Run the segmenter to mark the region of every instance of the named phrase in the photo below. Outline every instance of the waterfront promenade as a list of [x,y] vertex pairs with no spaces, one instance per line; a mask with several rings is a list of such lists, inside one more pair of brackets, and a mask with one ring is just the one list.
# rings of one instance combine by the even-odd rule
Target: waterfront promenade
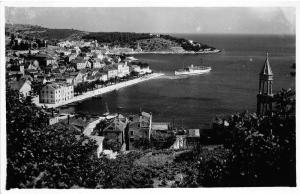
[[95,96],[110,92],[124,87],[129,86],[145,81],[152,79],[157,78],[164,75],[163,73],[153,73],[148,75],[134,79],[118,83],[105,87],[101,88],[86,92],[80,95],[76,96],[75,96],[71,99],[70,100],[59,103],[53,104],[49,104],[39,103],[39,101],[38,97],[34,97],[33,101],[36,105],[40,107],[43,106],[49,108],[56,108],[65,105],[75,102],[81,101],[92,97]]

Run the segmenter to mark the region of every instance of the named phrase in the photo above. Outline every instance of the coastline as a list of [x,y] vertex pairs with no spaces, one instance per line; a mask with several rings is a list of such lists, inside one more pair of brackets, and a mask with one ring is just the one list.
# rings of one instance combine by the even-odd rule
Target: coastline
[[153,73],[144,77],[137,78],[132,80],[126,81],[112,85],[87,92],[77,96],[75,96],[71,99],[67,101],[65,101],[61,103],[53,104],[49,104],[39,103],[39,101],[38,97],[36,97],[33,99],[33,103],[37,105],[36,106],[40,107],[44,106],[48,108],[56,108],[65,105],[75,102],[81,101],[95,96],[117,90],[124,87],[133,85],[141,82],[150,80],[164,75],[163,73]]
[[[176,52],[172,51],[143,51],[137,52],[139,51],[128,52],[124,52],[124,54],[132,55],[145,54],[180,54],[178,55],[183,54],[210,54],[222,52],[220,50],[216,49],[217,50],[209,51],[200,51],[196,52],[192,51]],[[110,53],[113,54],[115,53]]]

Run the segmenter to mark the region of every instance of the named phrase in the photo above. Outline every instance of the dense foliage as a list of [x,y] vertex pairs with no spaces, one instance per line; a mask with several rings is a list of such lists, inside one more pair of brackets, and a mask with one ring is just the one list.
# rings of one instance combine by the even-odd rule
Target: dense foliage
[[81,30],[69,29],[52,29],[39,26],[35,25],[30,25],[16,24],[10,25],[12,24],[6,24],[5,27],[5,32],[6,36],[16,35],[17,36],[22,38],[26,40],[31,40],[35,38],[39,39],[48,40],[49,45],[50,44],[54,44],[60,40],[65,39],[76,40],[80,40],[83,35],[87,34],[87,32],[79,31]]
[[100,43],[105,43],[124,44],[134,42],[141,39],[146,39],[151,37],[149,33],[141,33],[123,32],[93,32],[81,37],[84,39],[92,40],[96,40]]
[[13,34],[11,34],[10,38],[10,42],[8,46],[12,49],[17,50],[27,50],[33,48],[45,47],[46,45],[43,39],[39,39],[39,38],[36,39],[30,38],[26,36],[23,41],[18,42],[18,40],[16,40],[16,36]]
[[44,86],[44,84],[40,82],[36,81],[32,81],[31,84],[32,90],[32,94],[35,95],[39,95],[41,90]]
[[76,36],[80,36],[86,33],[83,32],[78,30],[70,29],[50,29],[46,28],[48,29],[43,32],[39,33],[39,36],[44,37],[42,38],[50,40],[53,39],[59,39],[57,40],[64,39],[70,39],[68,38],[72,37],[76,38]]
[[230,152],[226,157],[222,157],[209,162],[210,166],[206,170],[209,174],[211,181],[206,182],[207,180],[199,182],[206,186],[295,186],[296,182],[296,165],[295,161],[296,157],[295,148],[295,90],[283,90],[275,96],[275,110],[266,115],[262,115],[258,116],[247,112],[233,115],[228,118],[224,118],[219,127],[219,130],[223,130],[224,148]]
[[[275,96],[275,108],[272,113],[262,116],[246,112],[233,115],[229,117],[224,117],[219,124],[218,130],[222,130],[224,142],[218,147],[198,147],[191,151],[174,152],[170,151],[133,152],[118,155],[115,160],[95,157],[96,144],[72,129],[71,125],[59,124],[51,126],[46,126],[47,118],[43,111],[32,104],[30,99],[19,98],[19,93],[8,88],[6,89],[7,103],[7,189],[14,188],[74,188],[78,187],[93,188],[130,188],[153,187],[198,187],[203,186],[207,187],[216,186],[295,186],[296,182],[295,145],[295,90],[283,90]],[[169,139],[160,134],[156,139]],[[101,123],[98,127],[102,128],[105,123]],[[173,136],[169,134],[170,143]],[[151,142],[155,140],[152,136]]]
[[151,147],[155,148],[156,149],[167,149],[171,147],[175,141],[176,139],[176,137],[174,133],[164,132],[157,131],[151,135]]
[[64,188],[68,188],[75,185],[89,187],[89,176],[87,172],[91,172],[95,169],[89,169],[94,167],[93,163],[98,162],[91,159],[96,148],[95,144],[84,137],[74,135],[67,126],[62,125],[46,126],[47,117],[40,109],[36,107],[29,101],[19,97],[18,92],[12,90],[8,88],[7,91],[7,161],[7,188],[30,188],[35,187]]
[[[202,49],[208,49],[206,48],[216,49],[213,47],[209,46],[205,44],[200,44],[201,43],[194,42],[192,42],[196,44],[194,45],[190,43],[190,42],[183,38],[178,38],[168,35],[160,35],[160,37],[164,38],[164,39],[173,41],[179,44],[184,50],[189,51],[194,51],[196,52]],[[200,45],[199,47],[199,43]]]
[[105,138],[103,142],[103,149],[110,150],[114,151],[115,152],[120,150],[122,146],[122,144],[115,139],[109,139]]
[[169,149],[174,143],[176,139],[176,137],[174,133],[172,132],[165,132],[155,131],[157,132],[152,132],[150,139],[150,140],[147,138],[140,138],[134,141],[133,146],[138,149],[145,150],[149,149],[156,150],[162,150]]
[[134,166],[133,161],[141,155],[133,152],[126,155],[119,155],[116,160],[111,160],[104,158],[96,158],[95,154],[97,147],[95,143],[74,131],[71,126],[63,124],[58,124],[51,126],[46,126],[47,118],[41,109],[33,105],[30,101],[23,98],[19,98],[19,93],[8,88],[6,89],[7,102],[7,176],[6,189],[17,188],[79,188],[83,187],[88,188],[122,188],[145,187],[151,187],[151,181],[147,172],[143,167]]
[[136,65],[142,67],[140,68],[145,68],[149,67],[149,64],[144,62],[138,61],[134,61],[130,63],[133,65]]
[[[8,37],[13,34],[24,34],[26,35],[21,37],[29,39],[36,38],[41,39],[48,40],[48,44],[52,45],[56,45],[60,40],[82,40],[80,39],[89,40],[96,40],[100,43],[109,43],[110,46],[116,46],[127,47],[137,49],[139,40],[145,40],[147,42],[156,38],[167,41],[171,41],[180,46],[187,51],[197,51],[208,48],[214,49],[213,47],[200,43],[200,47],[196,41],[196,44],[192,44],[187,40],[183,38],[179,38],[169,35],[165,34],[155,35],[148,33],[119,32],[86,32],[78,30],[72,29],[53,29],[30,25],[24,25],[16,24],[12,25],[6,24],[5,29],[5,33]],[[151,51],[156,51],[154,47]],[[22,44],[22,48],[26,48]],[[163,45],[163,43],[159,43],[159,44]],[[22,50],[20,49],[16,47],[16,49]]]

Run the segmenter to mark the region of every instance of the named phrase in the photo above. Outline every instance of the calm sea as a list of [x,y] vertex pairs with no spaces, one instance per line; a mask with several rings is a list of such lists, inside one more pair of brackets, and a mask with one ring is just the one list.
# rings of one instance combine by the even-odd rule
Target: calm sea
[[[255,111],[256,107],[256,96],[258,88],[258,75],[265,59],[265,53],[269,52],[270,63],[274,74],[274,92],[278,91],[282,88],[286,88],[295,87],[295,78],[290,76],[291,66],[295,61],[295,36],[269,36],[239,35],[195,35],[177,34],[176,37],[182,37],[210,45],[223,51],[217,54],[195,55],[157,55],[153,54],[137,55],[135,57],[148,63],[153,70],[157,72],[163,72],[167,75],[158,79],[149,81],[125,88],[103,95],[101,99],[88,99],[66,110],[73,112],[78,112],[101,113],[105,112],[105,103],[107,103],[111,112],[131,112],[136,113],[141,109],[148,112],[152,112],[154,121],[163,121],[170,122],[174,120],[176,124],[194,128],[199,128],[208,127],[215,115],[225,114],[230,114],[244,110]],[[206,75],[201,75],[179,78],[174,76],[174,70],[190,64],[212,66],[212,72]]]

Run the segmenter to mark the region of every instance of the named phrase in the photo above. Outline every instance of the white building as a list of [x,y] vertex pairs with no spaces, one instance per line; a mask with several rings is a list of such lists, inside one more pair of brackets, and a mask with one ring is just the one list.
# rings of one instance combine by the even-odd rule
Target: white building
[[89,61],[82,59],[77,59],[79,58],[72,60],[71,63],[75,65],[76,69],[79,70],[84,69],[88,67],[91,67],[91,65]]
[[70,42],[68,41],[65,41],[57,43],[58,46],[61,47],[70,47],[74,45]]
[[140,74],[141,75],[143,75],[147,73],[152,73],[152,71],[149,67],[148,65],[141,65],[143,66],[136,65],[132,65],[131,68],[131,70]]
[[104,72],[107,74],[107,78],[108,80],[114,78],[116,78],[118,75],[118,70],[116,66],[110,65],[109,66],[105,66],[104,68]]
[[140,67],[140,74],[152,73],[152,70],[148,67],[150,66],[143,66],[145,67]]
[[106,65],[103,63],[102,62],[100,59],[96,58],[97,59],[94,59],[92,67],[95,68],[99,68],[99,69],[104,67]]
[[132,67],[131,65],[132,71],[137,72],[139,73],[141,70],[140,66],[136,65],[132,65]]
[[106,73],[102,72],[99,72],[96,74],[99,78],[99,80],[104,81],[104,82],[108,80],[108,75]]
[[101,59],[99,60],[103,60],[104,56],[101,51],[97,52],[94,52],[93,56],[96,58]]
[[118,77],[124,77],[130,74],[129,67],[127,64],[128,63],[117,63],[119,64],[115,64],[118,70]]
[[40,92],[40,103],[51,104],[61,103],[65,101],[67,101],[73,98],[74,96],[74,89],[73,85],[71,85],[64,83],[52,83],[45,86],[44,86]]

